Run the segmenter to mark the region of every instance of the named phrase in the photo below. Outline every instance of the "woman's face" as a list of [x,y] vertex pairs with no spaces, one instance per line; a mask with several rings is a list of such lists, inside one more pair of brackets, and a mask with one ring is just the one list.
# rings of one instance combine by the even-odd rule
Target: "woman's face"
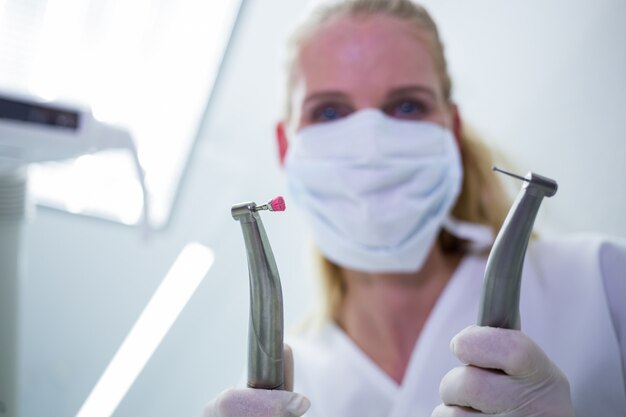
[[297,130],[310,125],[337,120],[363,108],[378,108],[392,118],[429,121],[454,129],[455,109],[444,99],[440,79],[428,43],[420,32],[408,22],[390,16],[374,15],[357,18],[346,16],[338,16],[326,22],[303,44],[296,64],[298,75],[292,100],[292,116],[291,127]]

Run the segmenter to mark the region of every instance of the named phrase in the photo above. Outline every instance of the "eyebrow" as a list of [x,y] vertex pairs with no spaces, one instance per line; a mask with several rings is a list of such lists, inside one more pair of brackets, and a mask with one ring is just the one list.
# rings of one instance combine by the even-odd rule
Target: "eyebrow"
[[405,86],[396,88],[390,91],[387,95],[387,99],[392,99],[398,96],[403,96],[409,94],[416,93],[420,93],[429,95],[432,99],[436,99],[436,93],[430,88],[422,86],[416,85],[411,86]]
[[[415,93],[426,94],[433,99],[436,99],[436,93],[430,88],[413,84],[412,86],[404,86],[395,88],[386,94],[386,100],[397,98],[396,97]],[[309,95],[304,99],[303,104],[306,104],[312,101],[325,100],[342,100],[349,99],[349,96],[341,91],[330,90],[328,91],[322,91],[313,93]]]
[[347,99],[348,97],[346,94],[340,91],[319,91],[321,92],[316,92],[309,95],[304,99],[303,104],[305,104],[311,101],[322,100],[328,100]]

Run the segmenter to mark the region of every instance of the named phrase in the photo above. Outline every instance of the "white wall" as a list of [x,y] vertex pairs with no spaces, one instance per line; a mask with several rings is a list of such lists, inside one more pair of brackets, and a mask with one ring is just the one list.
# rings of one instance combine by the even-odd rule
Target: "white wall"
[[[273,124],[280,110],[281,50],[284,36],[302,8],[302,2],[285,0],[253,0],[246,2],[177,201],[169,227],[144,244],[138,230],[40,208],[27,233],[28,268],[22,287],[22,406],[26,416],[66,417],[74,415],[181,248],[190,240],[198,240],[212,247],[217,255],[215,265],[117,411],[116,416],[199,416],[203,403],[238,379],[245,364],[248,295],[247,268],[240,229],[230,216],[230,205],[245,200],[263,201],[285,191],[273,149]],[[456,85],[456,95],[466,119],[516,162],[508,167],[523,173],[530,169],[558,180],[560,191],[542,206],[541,228],[548,233],[595,231],[626,237],[626,180],[626,129],[623,122],[626,111],[626,2],[619,0],[542,1],[430,0],[426,2],[441,27]],[[283,214],[263,215],[264,223],[274,249],[283,282],[288,326],[296,322],[310,306],[315,287],[309,269],[306,241],[292,209]]]
[[626,113],[626,24],[626,2],[615,0],[492,1],[488,0],[456,1],[430,1],[435,19],[439,21],[446,42],[461,108],[467,120],[515,162],[512,168],[522,173],[531,170],[556,179],[560,185],[557,195],[543,204],[539,224],[545,232],[582,232],[597,231],[626,237],[626,222],[622,215],[626,207],[626,125],[623,120]]

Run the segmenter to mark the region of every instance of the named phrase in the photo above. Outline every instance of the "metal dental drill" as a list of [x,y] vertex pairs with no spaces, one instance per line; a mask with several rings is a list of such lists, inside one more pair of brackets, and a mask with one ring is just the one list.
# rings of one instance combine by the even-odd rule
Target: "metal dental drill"
[[477,325],[513,329],[520,329],[519,305],[521,277],[524,258],[536,216],[543,197],[552,197],[557,191],[557,183],[553,180],[530,172],[524,177],[512,174],[494,167],[493,170],[509,175],[525,182],[506,218],[499,232],[489,255],[485,272],[478,322]]
[[250,285],[250,314],[248,344],[248,387],[263,389],[284,389],[283,336],[283,310],[282,293],[279,275],[273,254],[258,211],[262,210],[279,211],[285,211],[285,204],[282,197],[278,197],[259,207],[253,202],[240,203],[232,206],[231,211],[233,218],[241,223],[247,255]]

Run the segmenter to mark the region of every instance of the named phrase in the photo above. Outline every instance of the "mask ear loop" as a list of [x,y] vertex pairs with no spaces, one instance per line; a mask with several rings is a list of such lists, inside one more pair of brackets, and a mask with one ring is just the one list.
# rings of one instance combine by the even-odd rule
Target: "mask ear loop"
[[470,242],[470,246],[469,248],[472,253],[479,253],[489,248],[493,243],[495,239],[495,235],[493,229],[490,227],[485,225],[467,222],[456,219],[449,215],[444,221],[442,226],[446,231],[459,238]]

